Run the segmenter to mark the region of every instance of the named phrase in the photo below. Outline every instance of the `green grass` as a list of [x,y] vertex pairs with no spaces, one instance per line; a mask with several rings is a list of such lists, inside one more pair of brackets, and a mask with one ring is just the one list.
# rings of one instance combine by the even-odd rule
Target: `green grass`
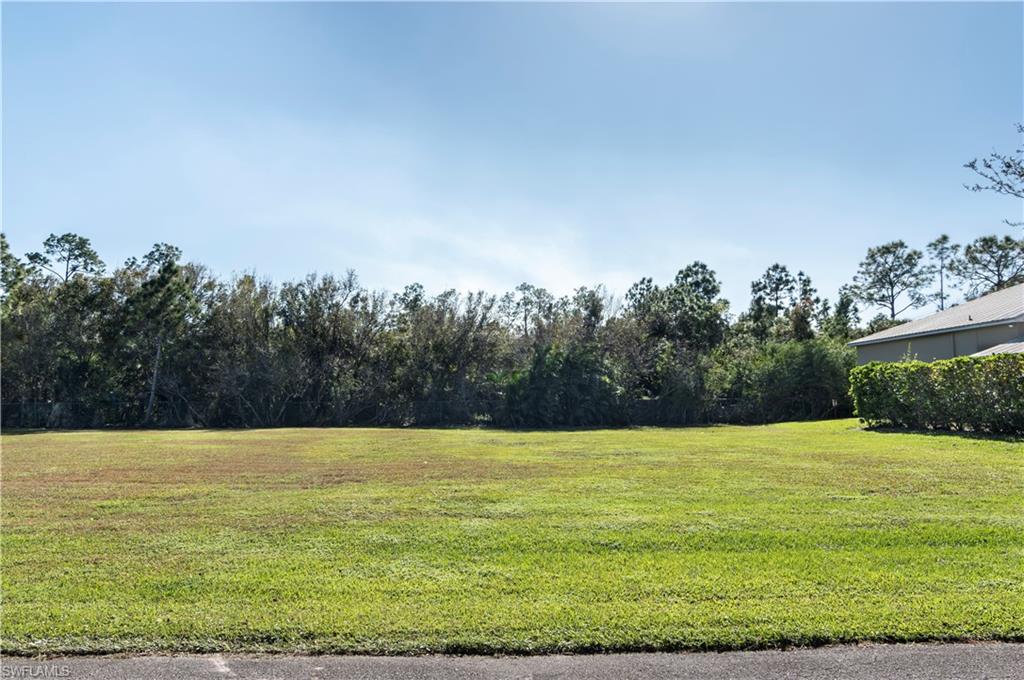
[[984,639],[1024,640],[1024,444],[1019,442],[865,431],[849,420],[776,426],[562,432],[337,429],[313,430],[41,433],[3,436],[2,650],[7,653],[61,653],[115,651],[520,652],[755,648],[861,640],[892,641]]

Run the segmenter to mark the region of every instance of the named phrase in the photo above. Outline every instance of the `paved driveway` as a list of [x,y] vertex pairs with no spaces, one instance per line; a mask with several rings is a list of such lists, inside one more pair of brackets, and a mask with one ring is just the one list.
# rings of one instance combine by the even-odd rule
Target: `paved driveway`
[[456,680],[463,679],[514,680],[566,678],[622,680],[632,679],[645,680],[703,678],[742,679],[880,679],[1024,679],[1024,644],[979,643],[975,644],[869,645],[841,646],[785,651],[513,657],[443,656],[403,657],[253,655],[199,655],[116,657],[79,657],[38,660],[3,658],[0,678],[55,678],[107,680],[343,679],[348,680]]

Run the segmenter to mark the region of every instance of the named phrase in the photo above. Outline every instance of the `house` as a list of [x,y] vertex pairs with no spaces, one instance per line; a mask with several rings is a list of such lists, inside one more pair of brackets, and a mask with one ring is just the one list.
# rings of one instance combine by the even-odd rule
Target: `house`
[[874,361],[898,361],[907,356],[926,361],[969,355],[980,356],[997,353],[1024,353],[1024,284],[1019,284],[947,309],[858,339],[849,344],[857,349],[858,365]]

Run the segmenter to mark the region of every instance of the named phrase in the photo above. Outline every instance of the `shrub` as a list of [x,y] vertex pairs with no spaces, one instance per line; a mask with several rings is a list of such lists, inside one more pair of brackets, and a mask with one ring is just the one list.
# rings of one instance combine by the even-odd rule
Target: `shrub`
[[1003,354],[977,358],[961,357],[929,363],[910,361],[892,363],[874,362],[854,368],[850,374],[850,390],[856,414],[870,425],[889,425],[907,428],[969,430],[983,432],[1024,434],[1024,354]]
[[729,349],[715,353],[708,380],[709,389],[716,405],[713,415],[716,420],[731,422],[758,423],[791,420],[804,420],[850,415],[852,408],[849,398],[848,374],[855,361],[855,353],[841,341],[825,338],[815,340],[774,342]]
[[563,349],[554,345],[536,348],[531,366],[527,369],[493,377],[505,391],[504,407],[497,415],[496,422],[515,427],[541,427],[586,426],[622,423],[617,415],[621,409],[603,361],[590,348],[580,347]]

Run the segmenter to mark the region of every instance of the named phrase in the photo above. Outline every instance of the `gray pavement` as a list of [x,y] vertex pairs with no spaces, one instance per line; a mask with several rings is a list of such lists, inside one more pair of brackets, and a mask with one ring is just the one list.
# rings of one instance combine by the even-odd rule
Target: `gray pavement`
[[406,680],[462,679],[515,680],[569,678],[596,680],[723,678],[728,679],[840,679],[965,680],[1024,679],[1024,644],[980,643],[968,644],[854,645],[778,651],[711,653],[663,653],[514,657],[448,656],[394,657],[254,655],[102,656],[53,658],[40,660],[11,657],[0,659],[0,678],[65,678],[72,680],[253,680],[257,679]]

